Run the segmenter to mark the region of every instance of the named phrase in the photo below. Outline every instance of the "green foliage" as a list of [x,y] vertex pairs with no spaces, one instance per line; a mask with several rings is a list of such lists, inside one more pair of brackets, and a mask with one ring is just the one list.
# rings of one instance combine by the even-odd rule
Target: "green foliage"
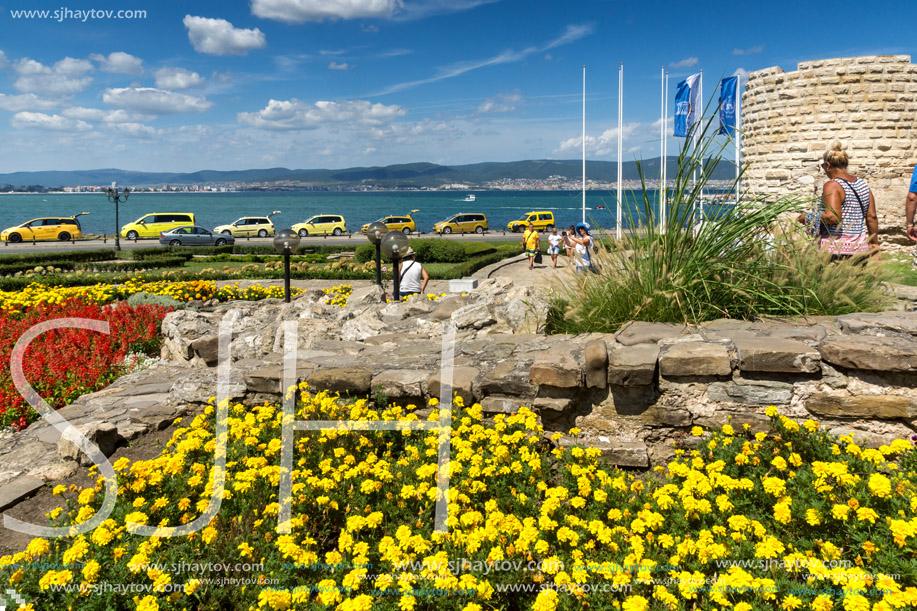
[[[272,245],[246,245],[237,243],[232,246],[210,247],[155,247],[132,250],[132,257],[136,260],[164,255],[168,253],[186,255],[189,259],[195,255],[203,255],[210,256],[228,254],[259,255],[277,256],[277,252]],[[295,255],[329,254],[353,251],[353,245],[342,244],[316,245],[310,244],[301,244],[297,250]]]
[[375,245],[370,243],[364,243],[357,246],[354,252],[355,254],[354,258],[357,263],[364,263],[375,259]]
[[165,307],[172,307],[177,309],[183,307],[183,303],[167,295],[161,295],[143,292],[133,294],[128,297],[127,302],[129,306],[148,305],[157,305]]
[[426,262],[435,263],[459,263],[467,260],[468,258],[465,247],[460,243],[451,240],[439,239],[418,239],[411,240],[410,244],[417,254],[417,260],[422,263]]
[[74,263],[92,261],[102,261],[116,259],[116,252],[112,249],[103,249],[99,250],[89,250],[19,254],[0,254],[0,264],[5,265],[21,264],[34,266],[52,264],[56,267],[64,267],[57,263]]
[[[837,315],[853,311],[876,311],[886,303],[880,287],[885,275],[879,266],[850,260],[834,264],[795,228],[782,228],[780,219],[803,205],[803,199],[791,197],[768,201],[742,196],[733,208],[725,206],[699,224],[703,191],[722,158],[722,147],[712,152],[712,138],[701,137],[702,146],[690,153],[687,145],[681,150],[673,188],[668,191],[668,212],[663,229],[645,181],[635,206],[623,206],[640,210],[641,231],[625,231],[622,241],[597,240],[600,252],[592,257],[598,271],[560,284],[546,327],[552,333],[613,332],[629,320],[694,323],[720,318],[752,319],[763,316]],[[630,219],[629,227],[638,227],[638,219]],[[700,176],[695,184],[691,178],[696,172]]]
[[64,271],[68,271],[73,270],[75,266],[73,263],[60,261],[55,263],[41,265],[29,263],[18,263],[6,265],[0,265],[0,276],[10,275],[15,274],[20,272],[25,273],[34,271],[38,267],[49,267],[58,268]]
[[166,256],[152,257],[137,261],[126,260],[124,261],[112,261],[81,265],[79,269],[89,269],[100,272],[110,272],[121,273],[131,271],[182,267],[189,260],[185,256],[179,255],[177,256]]

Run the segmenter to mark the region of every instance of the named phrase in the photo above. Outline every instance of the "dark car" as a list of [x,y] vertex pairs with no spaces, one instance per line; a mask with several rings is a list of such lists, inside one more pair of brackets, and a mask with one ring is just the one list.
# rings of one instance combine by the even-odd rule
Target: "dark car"
[[202,227],[196,226],[182,226],[160,234],[160,243],[164,245],[175,246],[214,246],[233,245],[235,240],[233,236],[219,233],[214,233]]

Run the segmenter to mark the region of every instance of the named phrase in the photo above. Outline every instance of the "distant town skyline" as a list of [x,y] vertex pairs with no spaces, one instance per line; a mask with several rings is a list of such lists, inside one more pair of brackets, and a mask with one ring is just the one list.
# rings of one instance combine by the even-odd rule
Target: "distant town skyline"
[[[72,6],[29,0],[11,0],[0,8],[0,173],[118,167],[159,172],[281,167],[341,168],[427,161],[445,165],[524,159],[571,159],[581,154],[582,66],[587,65],[587,157],[597,160],[615,160],[617,142],[618,66],[624,62],[624,160],[648,159],[659,155],[660,67],[670,71],[669,120],[677,81],[703,68],[705,99],[714,96],[720,78],[777,65],[789,71],[801,60],[874,54],[911,54],[915,44],[908,27],[917,13],[911,4],[874,3],[867,12],[847,0],[831,3],[834,14],[857,15],[856,37],[836,36],[836,29],[820,27],[826,17],[816,5],[776,1],[764,6],[731,2],[679,3],[668,1],[626,3],[609,0],[531,0],[245,0],[134,4],[108,0]],[[670,155],[683,141],[672,137],[668,127]]]

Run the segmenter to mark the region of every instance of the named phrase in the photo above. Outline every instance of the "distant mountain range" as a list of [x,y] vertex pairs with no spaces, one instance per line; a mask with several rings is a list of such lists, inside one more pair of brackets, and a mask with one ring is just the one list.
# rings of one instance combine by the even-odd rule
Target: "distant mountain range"
[[[327,169],[300,170],[283,168],[254,169],[230,171],[203,170],[190,173],[162,173],[107,169],[68,171],[15,172],[0,175],[0,186],[7,184],[16,187],[35,185],[54,187],[85,185],[105,185],[115,181],[124,186],[159,186],[163,185],[264,183],[295,184],[306,186],[340,186],[375,185],[389,187],[435,187],[450,183],[480,185],[501,179],[518,180],[544,180],[552,176],[558,176],[577,181],[582,175],[582,160],[527,160],[511,162],[494,162],[449,166],[427,163],[398,164],[381,167],[357,167],[333,170]],[[603,161],[586,161],[586,173],[589,180],[611,182],[617,181],[617,162]],[[714,171],[713,180],[730,180],[734,175],[734,165],[723,160]],[[657,158],[642,162],[643,171],[649,181],[659,176],[660,162]],[[623,163],[623,176],[625,180],[639,180],[637,161]],[[669,156],[667,163],[669,176],[673,178],[678,158]]]

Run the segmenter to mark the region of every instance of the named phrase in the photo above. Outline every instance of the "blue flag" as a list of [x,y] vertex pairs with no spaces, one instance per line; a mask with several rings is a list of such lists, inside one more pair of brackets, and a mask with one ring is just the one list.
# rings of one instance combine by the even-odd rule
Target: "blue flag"
[[700,90],[700,74],[690,75],[685,81],[678,83],[676,92],[674,122],[674,137],[687,137],[693,126],[700,118],[701,109]]
[[720,127],[718,133],[730,136],[734,136],[736,128],[737,110],[737,95],[738,77],[734,76],[722,79],[721,83],[720,100]]

